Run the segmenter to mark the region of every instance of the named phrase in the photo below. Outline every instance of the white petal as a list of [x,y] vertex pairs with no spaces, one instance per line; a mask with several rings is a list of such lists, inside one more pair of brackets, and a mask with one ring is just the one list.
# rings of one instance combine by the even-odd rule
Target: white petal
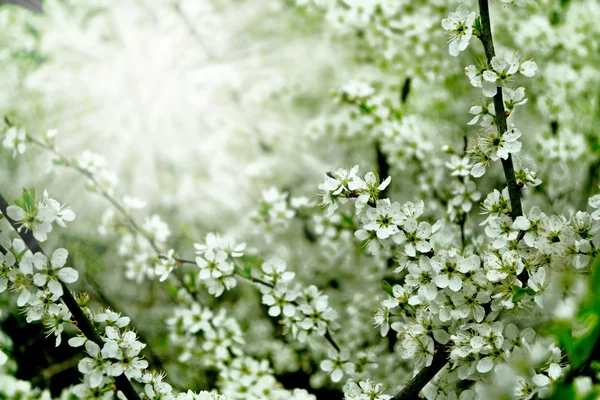
[[497,79],[497,75],[494,71],[488,70],[487,70],[483,72],[483,78],[488,82],[495,83]]
[[23,291],[22,291],[17,300],[17,305],[20,307],[24,306],[28,301],[31,295],[32,294],[28,291],[30,290],[25,290]]
[[428,283],[422,287],[423,289],[423,293],[424,297],[428,300],[434,300],[437,296],[437,289],[436,285],[432,283]]
[[330,372],[333,370],[334,366],[333,362],[330,360],[323,360],[320,365],[321,369],[326,372]]
[[343,375],[343,371],[341,369],[337,368],[338,369],[335,369],[331,375],[331,380],[334,382],[338,382],[342,379]]
[[76,216],[74,212],[70,209],[66,209],[61,212],[61,216],[62,220],[67,221],[69,222],[74,220]]
[[444,275],[439,275],[435,278],[435,282],[438,287],[441,288],[445,288],[448,286],[449,282],[448,275],[446,274],[442,274]]
[[522,63],[521,64],[519,69],[521,73],[522,74],[527,77],[532,77],[536,74],[537,66],[535,62],[531,60],[529,60]]
[[25,219],[25,213],[23,209],[17,206],[13,205],[9,206],[6,209],[8,217],[16,221],[20,221],[24,219]]
[[478,362],[477,367],[477,371],[481,373],[485,373],[490,371],[493,368],[494,364],[493,359],[490,357],[485,357]]
[[554,380],[556,380],[562,376],[562,370],[560,366],[556,363],[552,363],[549,367],[548,372],[549,377],[553,379]]
[[35,285],[40,286],[40,287],[45,285],[47,280],[47,276],[43,274],[39,273],[36,273],[33,277],[33,281]]
[[391,176],[389,176],[379,185],[378,189],[380,190],[384,190],[390,184],[391,180]]
[[58,281],[54,279],[53,279],[48,282],[48,287],[50,291],[54,294],[58,296],[62,296],[63,295],[63,291],[62,287]]
[[72,347],[79,347],[83,345],[87,340],[86,338],[79,336],[75,336],[68,340],[68,344]]
[[52,256],[51,261],[52,266],[59,268],[63,267],[65,264],[68,256],[68,252],[65,248],[60,248],[55,250]]
[[94,342],[90,340],[89,340],[85,342],[85,348],[88,354],[93,357],[97,357],[100,352],[100,347]]
[[36,219],[43,222],[47,223],[51,223],[55,220],[57,215],[57,211],[53,208],[48,206],[46,206],[39,209],[36,215]]
[[101,371],[97,370],[95,370],[91,373],[90,378],[90,387],[93,388],[97,387],[101,384],[103,379],[103,375]]
[[280,315],[281,311],[280,307],[277,305],[273,305],[275,306],[270,307],[268,311],[268,314],[272,317],[276,317]]
[[58,276],[63,282],[68,283],[72,283],[78,280],[78,273],[75,269],[68,267],[67,268],[63,268],[58,271]]
[[267,294],[263,296],[262,299],[263,304],[271,306],[271,305],[275,304],[275,300],[273,296],[271,294]]
[[503,139],[508,142],[511,142],[517,140],[522,134],[519,129],[513,128],[503,134]]
[[523,230],[528,230],[531,226],[530,222],[527,218],[523,216],[518,216],[515,220],[513,224],[513,228]]
[[541,374],[536,374],[532,379],[533,383],[537,386],[539,387],[543,387],[549,385],[551,382],[549,378],[545,375]]

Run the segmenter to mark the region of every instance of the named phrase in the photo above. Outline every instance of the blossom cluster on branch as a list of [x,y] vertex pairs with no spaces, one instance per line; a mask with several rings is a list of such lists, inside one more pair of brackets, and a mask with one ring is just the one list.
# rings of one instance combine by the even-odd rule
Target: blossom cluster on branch
[[[598,360],[600,313],[596,276],[600,232],[599,155],[597,97],[589,94],[600,85],[596,56],[600,7],[592,1],[530,2],[512,0],[467,2],[362,0],[295,0],[269,9],[291,13],[298,36],[318,29],[339,52],[330,97],[292,76],[280,87],[267,87],[268,94],[234,94],[238,112],[247,104],[312,116],[303,133],[289,140],[287,152],[278,127],[249,124],[241,130],[242,157],[254,157],[247,139],[252,138],[265,161],[245,189],[254,204],[239,215],[229,211],[204,224],[190,211],[205,204],[178,204],[171,176],[161,199],[150,203],[124,194],[117,174],[105,156],[86,150],[70,157],[58,146],[68,143],[54,128],[35,136],[44,124],[27,123],[27,111],[7,112],[0,130],[0,139],[11,171],[43,154],[50,157],[53,170],[79,174],[84,187],[109,205],[87,237],[102,236],[102,261],[128,281],[116,284],[149,291],[149,300],[129,316],[142,321],[137,331],[121,305],[94,307],[88,294],[73,296],[69,284],[87,287],[86,262],[69,236],[76,214],[45,192],[38,201],[35,189],[23,189],[21,197],[1,210],[16,232],[0,234],[0,292],[13,291],[26,323],[42,322],[58,348],[64,342],[84,353],[76,363],[82,381],[65,389],[62,395],[86,398],[305,400],[343,397],[348,400],[546,398],[592,398],[600,393]],[[224,61],[207,48],[183,1],[177,1],[170,11],[206,57]],[[46,399],[51,395],[1,373],[13,392]],[[1,342],[0,363],[11,363],[11,347]],[[227,205],[226,199],[211,189],[203,193]],[[52,43],[35,43],[35,51],[51,48]],[[55,249],[45,254],[39,243]],[[151,365],[154,357],[167,365]],[[60,193],[51,183],[49,193]]]

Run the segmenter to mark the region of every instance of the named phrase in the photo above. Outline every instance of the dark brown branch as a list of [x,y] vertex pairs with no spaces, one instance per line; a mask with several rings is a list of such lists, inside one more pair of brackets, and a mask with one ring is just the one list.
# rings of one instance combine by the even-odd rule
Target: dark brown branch
[[[110,309],[115,310],[119,309],[115,304],[104,292],[104,291],[97,283],[93,278],[84,279],[85,284],[91,288],[96,296],[104,306]],[[145,350],[147,354],[147,358],[150,364],[150,368],[154,368],[165,371],[164,366],[160,357],[148,346]],[[141,342],[149,343],[148,338],[140,331],[138,326],[137,334]],[[137,326],[131,317],[130,317],[131,322],[133,326]]]
[[422,369],[405,387],[403,390],[391,398],[391,400],[411,400],[418,399],[419,393],[427,383],[431,381],[435,376],[447,363],[447,355],[445,349],[442,345],[438,345],[432,361],[431,365]]
[[[67,286],[62,281],[61,283],[63,294],[61,298],[71,313],[79,328],[86,338],[94,342],[100,347],[104,346],[104,342],[87,316],[84,311],[79,305]],[[43,250],[33,235],[31,231],[26,231],[22,229],[18,232],[19,224],[8,216],[7,211],[8,203],[0,193],[0,211],[11,225],[18,233],[30,250],[35,253],[39,252],[44,254]],[[117,389],[121,391],[128,399],[135,400],[141,400],[128,378],[123,374],[114,378]]]
[[[502,159],[503,168],[508,188],[512,211],[511,215],[513,220],[523,215],[520,194],[520,188],[517,183],[511,153],[506,160]],[[487,0],[479,0],[480,13],[481,19],[481,30],[480,39],[483,45],[488,64],[490,64],[495,54],[490,22],[489,5]],[[500,135],[504,133],[508,130],[506,116],[503,99],[502,87],[499,86],[493,99],[495,108],[495,118],[496,126]]]
[[[409,400],[416,399],[419,393],[426,384],[446,365],[447,361],[446,352],[442,349],[437,349],[431,365],[421,370],[408,384],[403,390],[392,398],[392,400]],[[520,194],[520,188],[517,184],[511,155],[509,154],[506,160],[502,159],[502,163],[507,183],[511,205],[513,221],[519,216],[523,215]],[[489,5],[487,0],[479,0],[480,13],[481,19],[481,30],[480,39],[484,47],[485,54],[489,65],[495,55],[491,27],[489,9]],[[503,98],[502,88],[498,87],[494,100],[494,104],[496,112],[495,118],[497,127],[499,134],[503,134],[508,130]]]

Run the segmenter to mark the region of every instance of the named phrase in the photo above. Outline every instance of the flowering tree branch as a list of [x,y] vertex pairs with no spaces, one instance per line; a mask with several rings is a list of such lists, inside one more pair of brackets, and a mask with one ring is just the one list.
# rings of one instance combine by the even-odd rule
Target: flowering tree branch
[[[414,399],[423,388],[447,363],[447,359],[445,350],[442,345],[437,347],[432,363],[424,368],[412,379],[402,391],[394,396],[391,400],[403,400]],[[505,159],[501,159],[508,188],[512,211],[511,216],[513,220],[523,215],[520,193],[520,188],[517,183],[511,154]],[[489,5],[487,0],[479,0],[480,13],[481,19],[481,29],[480,36],[488,63],[494,58],[495,54],[490,22]],[[506,112],[504,106],[502,87],[498,85],[496,93],[493,98],[495,109],[495,120],[499,135],[501,135],[508,130]],[[461,224],[461,240],[464,247],[464,228]]]
[[[506,180],[511,204],[512,214],[513,220],[523,215],[520,194],[520,188],[517,183],[511,154],[505,159],[501,159]],[[479,0],[479,4],[481,21],[481,31],[479,37],[483,45],[488,64],[491,62],[495,55],[491,26],[488,0]],[[497,91],[493,98],[495,110],[495,120],[499,135],[501,135],[508,130],[506,113],[504,105],[502,87],[498,85]]]
[[[276,287],[272,283],[268,282],[256,277],[248,278],[242,275],[236,275],[249,281],[269,288],[273,289]],[[325,333],[324,337],[337,352],[340,352],[341,348],[340,347],[332,336],[328,328]],[[183,259],[176,259],[177,262],[183,264],[191,264],[196,265],[195,261]],[[293,301],[290,303],[296,306],[299,306],[299,303],[295,301]]]
[[[47,144],[35,138],[30,135],[26,135],[27,141],[34,144],[39,147],[52,153],[57,157],[60,165],[71,168],[88,178],[99,194],[110,202],[125,220],[130,231],[139,234],[145,239],[156,254],[159,259],[168,259],[170,256],[165,255],[158,244],[154,239],[131,215],[120,201],[107,190],[103,186],[94,174],[76,163],[72,161],[56,149],[53,144]],[[175,272],[169,276],[173,275],[180,285],[193,300],[200,303],[197,293],[186,285],[184,278]],[[335,350],[340,354],[341,349],[328,328],[324,333],[324,337]],[[273,289],[274,285],[255,277],[250,278],[236,272],[237,276]],[[190,264],[197,265],[196,261],[173,257],[176,266],[180,267],[184,264]],[[299,306],[299,302],[293,301],[292,305]]]
[[438,346],[434,355],[431,365],[422,369],[413,378],[405,387],[402,391],[393,396],[390,400],[410,400],[418,398],[419,393],[428,382],[432,380],[435,376],[447,363],[447,357],[445,348],[442,346]]
[[[62,299],[72,315],[77,324],[77,326],[86,337],[102,348],[104,342],[83,310],[79,305],[77,301],[66,285],[60,280],[63,292]],[[18,223],[9,217],[7,211],[8,203],[0,192],[0,211],[23,240],[28,248],[35,253],[40,253],[44,254],[43,250],[35,238],[30,230],[19,229]],[[128,378],[123,374],[114,378],[116,386],[128,399],[135,400],[141,400]]]

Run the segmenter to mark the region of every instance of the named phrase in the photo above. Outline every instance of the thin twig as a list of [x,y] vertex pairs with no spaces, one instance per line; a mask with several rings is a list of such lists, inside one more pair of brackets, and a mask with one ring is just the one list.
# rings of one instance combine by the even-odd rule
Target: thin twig
[[[274,285],[259,278],[254,277],[248,278],[241,275],[236,275],[239,277],[244,279],[261,285],[270,288],[274,288]],[[337,343],[332,336],[330,331],[326,329],[326,332],[324,336],[327,341],[333,346],[336,351],[340,352],[340,347]],[[195,264],[195,262],[190,260],[182,259],[175,259],[177,263],[186,264]],[[295,301],[293,301],[290,303],[296,306],[300,304]]]

